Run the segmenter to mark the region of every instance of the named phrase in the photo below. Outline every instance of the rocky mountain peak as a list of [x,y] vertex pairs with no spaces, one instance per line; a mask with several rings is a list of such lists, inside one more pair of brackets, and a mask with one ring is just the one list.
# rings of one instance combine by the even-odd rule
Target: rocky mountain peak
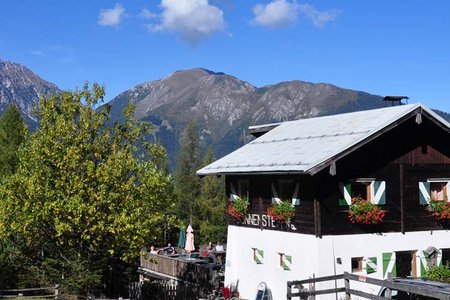
[[41,78],[24,66],[7,61],[0,60],[0,115],[9,105],[13,104],[17,105],[27,121],[31,125],[36,121],[33,110],[41,95],[49,95],[58,92],[59,90],[57,86]]

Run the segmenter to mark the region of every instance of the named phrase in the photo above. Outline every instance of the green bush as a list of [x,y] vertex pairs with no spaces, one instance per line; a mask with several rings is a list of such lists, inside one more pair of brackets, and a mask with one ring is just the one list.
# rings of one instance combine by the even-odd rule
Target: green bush
[[430,267],[428,271],[426,273],[423,279],[435,281],[446,282],[450,283],[450,268],[448,262],[446,265],[442,265],[437,267]]

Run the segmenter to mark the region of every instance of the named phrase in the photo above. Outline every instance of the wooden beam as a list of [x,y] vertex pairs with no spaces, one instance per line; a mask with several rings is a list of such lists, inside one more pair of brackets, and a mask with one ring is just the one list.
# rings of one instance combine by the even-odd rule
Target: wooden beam
[[405,165],[401,164],[399,166],[399,172],[400,196],[400,229],[403,235],[405,233],[404,206],[404,166]]

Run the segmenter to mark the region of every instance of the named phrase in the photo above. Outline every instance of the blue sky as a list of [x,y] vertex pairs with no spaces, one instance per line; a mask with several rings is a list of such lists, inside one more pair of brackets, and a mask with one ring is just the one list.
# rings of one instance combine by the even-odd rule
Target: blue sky
[[406,95],[411,98],[410,103],[421,102],[431,107],[450,112],[450,0],[430,1],[407,0],[401,1],[360,1],[229,0],[182,0],[134,1],[42,0],[0,0],[0,58],[25,65],[40,76],[64,89],[73,89],[86,81],[102,83],[107,89],[106,101],[140,83],[162,78],[176,70],[200,67],[232,75],[258,86],[296,79],[313,82],[323,82],[380,95]]

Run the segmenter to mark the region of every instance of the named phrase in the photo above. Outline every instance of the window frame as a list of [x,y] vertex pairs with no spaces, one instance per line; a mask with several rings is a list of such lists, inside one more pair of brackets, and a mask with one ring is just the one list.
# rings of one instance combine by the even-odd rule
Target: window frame
[[[360,256],[356,257],[351,257],[351,273],[361,273],[363,270],[363,263],[364,257],[359,257]],[[353,264],[354,260],[357,260],[358,267],[357,268],[353,268]]]

